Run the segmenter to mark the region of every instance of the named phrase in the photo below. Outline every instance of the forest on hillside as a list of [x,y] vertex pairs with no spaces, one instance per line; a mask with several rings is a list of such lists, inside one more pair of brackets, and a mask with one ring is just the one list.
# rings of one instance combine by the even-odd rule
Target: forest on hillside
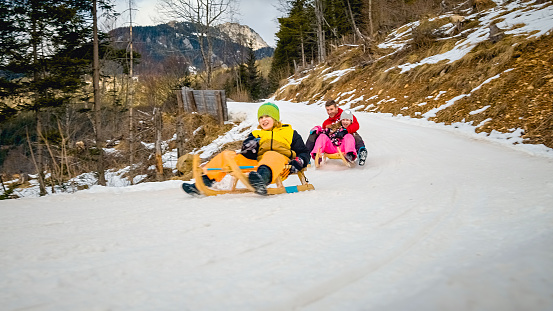
[[370,56],[371,50],[378,41],[382,39],[394,29],[404,24],[451,10],[459,10],[469,7],[483,9],[490,4],[491,0],[328,0],[324,1],[298,0],[286,1],[286,10],[288,14],[279,19],[280,28],[276,35],[277,39],[277,45],[274,53],[271,71],[271,81],[276,83],[298,71],[323,62],[327,59],[329,54],[343,44],[357,44],[365,47],[365,52]]
[[[9,197],[11,187],[29,187],[31,182],[40,182],[41,194],[72,189],[71,180],[83,173],[95,172],[98,184],[105,183],[105,172],[110,169],[128,169],[125,177],[134,182],[177,178],[180,173],[165,169],[156,164],[164,151],[175,148],[176,123],[184,123],[186,139],[185,149],[179,151],[180,156],[200,147],[230,128],[231,124],[220,125],[208,116],[182,113],[178,109],[175,91],[184,86],[200,89],[224,89],[232,100],[254,101],[266,97],[276,90],[284,79],[296,72],[323,62],[342,45],[354,44],[363,47],[363,56],[370,58],[375,44],[400,25],[423,17],[458,8],[484,9],[489,0],[290,0],[281,2],[284,16],[280,18],[276,49],[270,63],[257,59],[251,47],[245,46],[244,58],[233,67],[220,69],[213,61],[212,26],[195,21],[198,31],[198,45],[203,65],[194,72],[188,59],[178,56],[168,57],[159,63],[148,63],[149,71],[138,76],[132,72],[144,57],[131,48],[114,44],[116,40],[107,33],[99,33],[95,41],[93,4],[97,4],[105,15],[113,14],[108,0],[89,1],[18,0],[0,3],[0,169],[2,181],[18,179],[5,188],[3,198]],[[231,0],[203,0],[215,8]],[[164,0],[170,4],[181,0]],[[98,71],[98,82],[94,79]]]
[[[376,42],[338,45],[327,59],[307,68],[298,67],[274,95],[275,99],[298,102],[319,103],[331,98],[357,111],[384,113],[471,128],[477,133],[488,136],[501,135],[511,135],[514,143],[543,145],[553,148],[553,107],[550,100],[553,95],[553,58],[551,52],[553,37],[553,25],[550,20],[553,15],[553,0],[517,0],[509,1],[495,0],[491,1],[466,1],[453,5],[447,2],[441,2],[434,12],[421,15],[418,19],[403,24],[381,38],[375,33]],[[277,47],[274,60],[280,55]],[[339,80],[329,78],[339,76]]]

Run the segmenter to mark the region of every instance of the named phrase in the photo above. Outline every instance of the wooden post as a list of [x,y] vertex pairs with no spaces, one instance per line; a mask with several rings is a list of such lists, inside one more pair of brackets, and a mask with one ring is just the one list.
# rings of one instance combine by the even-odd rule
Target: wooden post
[[198,108],[192,90],[187,90],[185,91],[186,95],[186,101],[191,112],[194,111],[194,112],[198,112]]
[[0,182],[2,186],[4,193],[7,191],[5,186],[4,183],[1,173],[0,176]]
[[202,105],[201,103],[202,108],[206,111],[198,111],[201,113],[209,113],[208,109],[206,108],[208,107],[206,102],[204,94],[205,94],[205,91],[201,91],[200,93],[201,95],[201,101]]
[[220,125],[223,125],[225,120],[224,121],[223,105],[222,100],[221,91],[215,91],[215,96],[217,108],[218,117]]
[[155,135],[155,148],[156,170],[156,181],[162,181],[164,176],[163,172],[162,153],[161,145],[162,139],[162,119],[161,108],[155,106],[154,111]]
[[184,154],[185,132],[184,127],[184,113],[185,109],[184,102],[184,98],[182,95],[182,90],[176,91],[177,95],[177,99],[178,109],[176,126],[177,146],[177,156],[180,157]]
[[221,90],[220,93],[222,98],[221,101],[222,108],[224,121],[228,121],[228,110],[226,100],[226,95],[224,90]]

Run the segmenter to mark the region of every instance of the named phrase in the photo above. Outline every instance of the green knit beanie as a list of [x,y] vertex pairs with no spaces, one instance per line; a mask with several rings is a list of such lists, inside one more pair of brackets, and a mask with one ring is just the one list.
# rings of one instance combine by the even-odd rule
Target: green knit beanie
[[265,115],[272,117],[275,121],[280,121],[280,115],[278,106],[272,103],[266,103],[262,105],[261,105],[258,110],[258,119]]

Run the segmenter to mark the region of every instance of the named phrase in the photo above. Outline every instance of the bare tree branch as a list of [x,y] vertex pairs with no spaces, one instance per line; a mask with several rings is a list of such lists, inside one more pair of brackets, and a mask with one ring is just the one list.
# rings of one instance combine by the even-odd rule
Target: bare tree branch
[[194,25],[196,30],[195,34],[198,40],[200,46],[200,50],[207,75],[207,88],[211,86],[213,63],[213,45],[211,28],[228,16],[234,11],[231,0],[160,0],[158,7],[160,13],[164,14],[170,18],[183,21],[188,22]]

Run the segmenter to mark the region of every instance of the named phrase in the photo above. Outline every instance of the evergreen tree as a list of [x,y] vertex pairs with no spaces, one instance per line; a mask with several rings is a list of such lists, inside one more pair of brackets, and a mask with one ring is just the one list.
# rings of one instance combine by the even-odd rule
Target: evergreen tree
[[239,96],[240,100],[245,100],[256,101],[267,95],[268,95],[267,85],[266,81],[259,71],[256,62],[257,60],[253,48],[252,42],[250,42],[247,49],[247,53],[244,60],[235,67],[230,70],[230,74],[231,78],[227,79],[224,87],[227,94],[235,94],[231,96]]
[[[33,95],[34,100],[27,102],[26,107],[31,110],[38,110],[42,108],[58,106],[68,102],[73,94],[84,85],[83,76],[87,71],[91,60],[86,50],[90,50],[92,31],[90,24],[91,5],[89,1],[59,0],[14,0],[2,6],[3,14],[11,14],[9,19],[2,18],[2,39],[0,43],[0,69],[5,73],[3,81],[19,94]],[[21,80],[10,79],[5,76],[18,77],[24,77],[25,83]],[[3,101],[7,98],[2,96]]]
[[248,91],[249,95],[252,100],[256,101],[261,98],[261,77],[258,70],[256,63],[256,57],[252,47],[252,43],[250,43],[248,49],[248,53],[246,62],[247,70],[245,79],[246,83],[246,88]]
[[[296,66],[306,66],[317,59],[317,55],[322,55],[326,53],[319,53],[317,44],[314,2],[313,0],[288,0],[289,10],[288,15],[278,19],[281,29],[276,33],[277,45],[273,56],[273,60],[269,77],[272,92],[277,89],[280,80],[294,73]],[[336,46],[348,40],[355,39],[357,34],[356,28],[363,24],[364,17],[362,11],[364,0],[320,0],[320,4],[323,9],[322,37],[327,39],[321,41],[325,44],[322,48],[327,49],[330,44]]]
[[[1,14],[0,69],[2,73],[0,88],[0,103],[7,105],[19,101],[18,109],[27,109],[35,112],[37,141],[36,146],[36,161],[39,175],[43,173],[42,162],[41,133],[43,132],[42,113],[46,108],[59,106],[70,103],[80,89],[85,85],[83,75],[90,71],[91,53],[86,52],[91,50],[92,29],[91,25],[92,3],[86,0],[13,0],[0,6]],[[41,185],[41,194],[45,194],[43,178],[39,178]],[[109,8],[107,1],[101,1],[102,8]]]
[[237,79],[236,83],[236,87],[239,92],[243,90],[245,90],[245,92],[249,94],[247,87],[247,82],[248,84],[247,78],[248,74],[247,71],[247,67],[245,63],[240,63],[238,66]]
[[[362,0],[326,0],[324,16],[327,23],[326,26],[326,37],[332,40],[338,40],[354,34],[356,32],[353,28],[353,21],[357,25],[361,24],[363,20],[361,13],[363,2]],[[337,45],[337,42],[333,43]]]
[[277,40],[277,45],[274,52],[273,59],[269,76],[272,90],[276,89],[280,80],[292,74],[295,71],[294,64],[303,65],[308,64],[316,53],[312,52],[316,50],[316,40],[315,40],[311,22],[314,18],[313,8],[309,1],[305,0],[294,0],[290,2],[290,11],[288,17],[283,17],[278,19],[280,26],[279,30],[276,34]]

